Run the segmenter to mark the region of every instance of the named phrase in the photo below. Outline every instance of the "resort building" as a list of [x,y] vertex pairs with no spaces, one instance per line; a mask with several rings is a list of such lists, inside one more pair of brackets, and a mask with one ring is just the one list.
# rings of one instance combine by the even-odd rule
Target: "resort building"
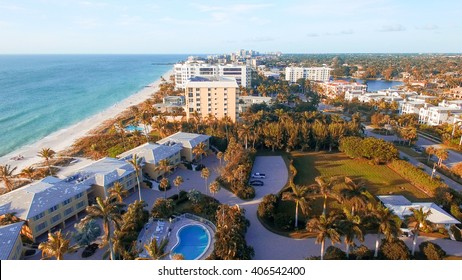
[[23,244],[21,238],[21,230],[23,226],[24,222],[20,222],[2,226],[0,226],[0,260],[17,260],[21,259],[23,251]]
[[325,66],[321,67],[312,67],[308,68],[298,67],[286,67],[285,72],[285,77],[286,81],[295,83],[299,79],[303,78],[308,80],[317,81],[328,82],[330,77],[330,73],[332,69]]
[[167,159],[173,167],[171,168],[175,168],[181,163],[181,157],[180,153],[182,149],[182,144],[173,142],[165,142],[164,144],[146,143],[131,150],[117,156],[120,159],[125,161],[131,159],[135,154],[139,157],[143,159],[143,169],[142,167],[143,174],[148,180],[152,180],[157,179],[161,176],[163,176],[165,172],[156,170],[156,168],[161,160]]
[[462,100],[456,100],[454,101],[445,101],[441,102],[436,106],[429,104],[427,104],[419,110],[419,123],[425,124],[433,126],[442,124],[443,123],[454,123],[454,116],[462,113]]
[[192,161],[196,156],[193,152],[194,148],[201,143],[204,143],[206,152],[210,147],[209,140],[210,136],[206,135],[190,133],[182,132],[178,132],[170,136],[162,139],[156,143],[163,145],[169,143],[177,143],[182,145],[182,149],[180,153],[181,155],[181,160]]
[[43,179],[0,196],[0,216],[9,213],[14,213],[20,219],[26,222],[28,230],[25,234],[35,242],[38,236],[53,230],[58,227],[65,227],[66,222],[78,220],[78,214],[84,211],[88,203],[87,192],[90,188],[90,185],[80,181],[69,182],[50,176]]
[[136,173],[132,165],[124,160],[120,160],[106,157],[95,162],[81,169],[75,174],[65,179],[69,182],[81,182],[92,187],[89,193],[89,198],[92,200],[97,197],[106,198],[108,189],[112,188],[116,182],[120,183],[124,188],[126,190],[130,192],[134,192],[137,185]]
[[335,80],[337,81],[317,83],[322,88],[323,92],[327,97],[331,98],[335,98],[339,96],[339,95],[346,94],[346,92],[352,92],[365,94],[367,90],[367,85],[361,84],[356,82],[352,82],[340,80]]
[[425,107],[426,103],[423,101],[408,101],[400,103],[399,109],[399,113],[400,115],[405,114],[419,114],[421,108]]
[[181,89],[185,88],[188,82],[191,78],[199,76],[202,77],[215,78],[221,77],[234,78],[239,86],[246,87],[251,87],[251,68],[246,65],[231,64],[225,65],[212,65],[203,63],[199,61],[188,61],[182,64],[174,64],[174,72],[176,87]]
[[220,119],[226,116],[230,117],[233,122],[236,121],[236,100],[239,95],[239,86],[234,78],[226,78],[222,77],[218,78],[195,77],[188,81],[185,87],[186,103],[186,116],[189,120],[196,111],[202,119],[209,115],[215,116],[216,118]]
[[400,219],[404,221],[408,216],[412,215],[411,208],[416,209],[422,208],[424,212],[431,210],[431,213],[428,217],[428,221],[432,223],[435,228],[444,227],[448,229],[451,225],[460,223],[460,222],[440,207],[434,203],[430,202],[417,202],[413,203],[401,195],[383,195],[377,197],[382,203],[386,207],[394,212]]
[[270,97],[256,96],[241,96],[238,98],[237,107],[237,113],[240,114],[246,111],[251,106],[255,104],[271,104],[272,100],[272,98]]
[[162,113],[180,114],[184,111],[185,101],[185,97],[183,96],[167,96],[163,98],[163,102],[161,103],[154,104],[153,107],[157,110]]

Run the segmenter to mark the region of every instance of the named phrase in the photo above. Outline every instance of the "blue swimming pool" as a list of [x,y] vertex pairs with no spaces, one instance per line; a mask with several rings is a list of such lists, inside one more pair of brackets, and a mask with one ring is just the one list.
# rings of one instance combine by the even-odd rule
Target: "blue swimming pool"
[[195,224],[196,225],[187,225],[181,228],[177,233],[178,243],[174,247],[171,252],[173,254],[182,254],[185,260],[192,260],[199,259],[205,252],[209,246],[210,242],[210,238],[208,232],[203,226]]
[[140,126],[128,125],[130,126],[126,126],[125,129],[130,132],[138,131],[143,132],[144,130],[144,128]]

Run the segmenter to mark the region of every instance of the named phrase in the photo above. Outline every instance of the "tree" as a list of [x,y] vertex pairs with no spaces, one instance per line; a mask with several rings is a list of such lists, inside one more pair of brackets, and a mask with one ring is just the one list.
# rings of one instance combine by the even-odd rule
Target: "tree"
[[441,167],[444,160],[448,159],[449,154],[447,150],[445,149],[437,149],[435,154],[438,158],[438,166]]
[[378,228],[374,257],[376,258],[378,257],[379,243],[381,234],[385,235],[386,240],[390,241],[398,235],[400,231],[400,226],[401,222],[399,218],[391,211],[385,207],[380,204],[376,204],[373,210],[373,214],[377,224]]
[[74,236],[74,240],[81,246],[87,246],[89,245],[101,235],[101,229],[100,225],[95,221],[97,220],[91,219],[93,220],[89,220],[85,223],[78,223],[74,225],[75,230],[76,228],[76,233]]
[[302,213],[302,214],[306,216],[310,208],[309,204],[311,192],[310,193],[310,188],[306,186],[301,186],[293,184],[291,184],[291,191],[282,193],[282,200],[289,200],[295,202],[295,228],[299,227],[298,226],[298,210],[300,206]]
[[39,151],[38,156],[40,157],[44,159],[45,159],[46,164],[48,168],[50,176],[54,175],[52,173],[50,162],[50,159],[52,159],[55,157],[56,153],[55,151],[49,148],[43,148]]
[[446,256],[446,252],[437,244],[431,242],[425,241],[426,242],[422,242],[419,246],[420,252],[425,256],[427,260],[442,260]]
[[219,151],[218,153],[217,151],[216,157],[217,155],[217,159],[219,159],[220,163],[220,167],[222,162],[223,156],[224,155],[223,152]]
[[201,171],[201,176],[205,181],[205,193],[207,193],[207,184],[208,186],[207,182],[210,175],[209,169],[205,167]]
[[164,193],[164,199],[165,197],[166,199],[167,189],[169,185],[170,184],[168,179],[164,177],[164,178],[161,179],[159,183],[159,187]]
[[19,222],[23,221],[15,215],[18,213],[14,212],[9,212],[11,213],[7,213],[0,216],[0,226],[3,226]]
[[200,156],[200,160],[202,160],[202,156],[205,155],[207,155],[207,147],[205,143],[203,142],[201,142],[193,148],[192,152],[195,156],[196,159],[199,155]]
[[340,190],[340,194],[342,198],[344,201],[348,201],[351,205],[351,213],[354,217],[355,213],[355,210],[357,210],[366,206],[368,199],[368,197],[366,193],[367,191],[365,187],[361,184],[356,184],[351,178],[347,177],[345,177],[345,181],[346,187]]
[[437,149],[433,146],[428,146],[425,150],[428,156],[427,159],[427,164],[430,160],[431,156],[436,154]]
[[412,251],[411,253],[414,257],[415,251],[415,249],[419,232],[421,227],[425,231],[428,227],[428,222],[429,224],[428,218],[432,213],[430,209],[428,211],[424,211],[422,206],[421,208],[417,209],[413,208],[408,209],[412,212],[412,215],[407,218],[408,225],[409,224],[414,224],[413,231],[414,236],[413,239]]
[[274,218],[278,204],[278,197],[274,194],[269,194],[264,196],[258,207],[258,214],[260,218],[271,220],[274,220]]
[[171,199],[159,198],[157,198],[152,208],[151,212],[151,216],[155,218],[164,219],[168,218],[169,217],[173,214],[173,203]]
[[95,199],[97,203],[86,207],[87,215],[82,221],[83,225],[84,224],[93,219],[101,219],[102,221],[104,233],[102,247],[108,244],[111,260],[115,260],[115,256],[112,243],[111,232],[111,224],[114,229],[117,230],[120,228],[121,218],[118,206],[108,198],[102,200],[99,196]]
[[163,239],[159,242],[154,238],[153,237],[150,243],[144,245],[144,248],[150,257],[148,258],[136,258],[139,260],[159,260],[163,258],[169,254],[170,253],[165,251],[165,250],[168,244],[168,239]]
[[327,199],[328,197],[332,197],[337,198],[336,194],[332,191],[334,186],[337,182],[338,178],[336,177],[332,177],[328,179],[327,180],[320,176],[319,176],[315,178],[315,180],[316,184],[312,185],[311,187],[315,188],[323,197],[324,198],[323,203],[323,213],[321,213],[325,216],[327,212]]
[[67,236],[62,234],[60,229],[58,232],[48,234],[48,240],[39,244],[38,249],[42,251],[42,259],[49,259],[54,257],[58,260],[63,260],[65,254],[74,252],[78,249],[76,246],[70,246],[70,240]]
[[130,160],[127,160],[127,162],[131,164],[135,171],[137,182],[139,193],[139,198],[140,202],[142,200],[141,191],[141,185],[139,179],[141,168],[141,164],[143,160],[142,158],[139,158],[137,154],[134,154]]
[[383,243],[381,244],[380,249],[381,253],[385,259],[390,260],[409,260],[410,258],[409,250],[405,243],[401,240],[397,238],[393,238],[389,240],[385,239]]
[[182,254],[176,253],[172,255],[171,258],[173,260],[185,260],[184,256]]
[[238,127],[238,133],[239,137],[244,138],[245,144],[245,149],[248,149],[248,140],[250,137],[252,133],[252,127],[248,125],[244,124],[243,124]]
[[212,182],[209,186],[209,189],[213,196],[214,197],[216,193],[218,193],[221,188],[221,186],[219,182],[217,181]]
[[183,178],[181,176],[177,176],[174,180],[173,182],[176,188],[177,188],[178,194],[179,196],[179,189],[180,187],[184,182]]
[[115,182],[113,186],[114,187],[112,187],[108,189],[108,193],[110,198],[115,200],[117,203],[121,204],[123,203],[123,199],[128,195],[128,192],[120,182]]
[[9,192],[13,190],[14,188],[13,177],[13,173],[17,168],[18,167],[11,168],[11,166],[7,164],[5,165],[1,165],[0,168],[0,178],[3,182],[7,191]]
[[155,168],[155,171],[157,171],[160,173],[162,173],[162,178],[165,178],[167,173],[168,174],[169,174],[173,167],[174,167],[168,159],[163,159],[159,161]]
[[343,217],[339,223],[339,229],[340,233],[344,236],[344,242],[346,246],[346,251],[345,251],[347,259],[349,259],[350,250],[350,246],[354,244],[354,240],[357,238],[360,242],[364,242],[364,236],[363,231],[361,225],[361,218],[357,215],[355,215],[346,208],[343,208]]
[[340,242],[340,235],[336,227],[337,219],[336,215],[329,215],[327,218],[325,215],[321,215],[321,216],[313,218],[308,222],[306,227],[308,231],[317,233],[316,240],[317,244],[321,243],[321,260],[325,259],[324,258],[325,238],[330,239],[332,244]]
[[400,129],[399,133],[403,139],[409,141],[409,147],[411,144],[411,142],[416,140],[418,136],[417,133],[417,129],[413,126],[409,126],[401,129]]
[[35,172],[36,171],[34,167],[30,166],[26,167],[27,168],[22,169],[20,174],[22,177],[26,177],[27,178],[32,182],[33,180],[33,176]]
[[325,124],[321,121],[317,119],[311,127],[311,131],[316,143],[315,150],[315,151],[319,151],[319,150],[324,143],[325,143],[327,139],[329,134],[329,130],[326,124]]

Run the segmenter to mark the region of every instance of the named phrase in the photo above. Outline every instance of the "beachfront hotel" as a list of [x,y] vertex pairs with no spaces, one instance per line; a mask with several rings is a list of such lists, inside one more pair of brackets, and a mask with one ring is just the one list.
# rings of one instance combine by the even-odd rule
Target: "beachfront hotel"
[[53,231],[59,227],[64,228],[67,222],[73,222],[78,220],[78,214],[84,211],[88,203],[87,191],[90,189],[90,185],[78,181],[70,182],[50,176],[33,183],[0,196],[0,216],[10,213],[14,213],[16,217],[26,222],[26,226],[23,229],[23,233],[34,241],[41,235],[50,231]]
[[18,260],[22,257],[23,249],[23,243],[21,237],[21,232],[24,222],[19,222],[3,226],[0,226],[0,260]]
[[89,199],[91,200],[97,197],[101,197],[103,198],[107,197],[107,193],[108,189],[112,188],[116,182],[120,183],[125,189],[131,193],[135,191],[135,187],[137,186],[136,173],[132,165],[124,160],[120,160],[112,158],[105,157],[81,169],[75,174],[67,178],[66,180],[71,182],[75,181],[79,181],[87,185],[91,186],[91,190],[89,192]]
[[303,78],[308,80],[325,82],[329,81],[330,75],[330,71],[331,73],[332,69],[325,66],[321,67],[312,67],[308,68],[298,67],[286,67],[285,72],[285,77],[286,81],[289,81],[295,83],[299,79]]
[[198,76],[212,78],[222,77],[235,78],[238,86],[247,87],[251,87],[251,69],[249,66],[245,65],[230,64],[226,65],[214,65],[206,64],[202,62],[198,61],[188,61],[182,64],[174,64],[174,72],[176,87],[179,88],[184,89],[191,78]]
[[194,148],[201,143],[204,143],[206,152],[210,146],[209,140],[211,136],[200,134],[181,132],[177,132],[177,133],[162,139],[157,142],[158,144],[177,143],[183,145],[180,154],[182,160],[192,161],[196,156],[192,153]]
[[143,158],[143,167],[142,169],[143,175],[147,175],[151,178],[156,179],[164,175],[165,171],[160,171],[156,169],[160,161],[165,159],[168,160],[172,168],[176,168],[180,164],[181,160],[181,151],[183,147],[181,143],[169,142],[165,142],[164,144],[146,143],[135,148],[131,150],[116,156],[120,159],[125,161],[131,159],[135,153],[138,157]]
[[236,100],[239,95],[239,86],[234,78],[218,77],[211,78],[209,77],[194,77],[187,82],[185,87],[186,107],[186,115],[188,120],[192,117],[194,112],[197,112],[203,119],[210,114],[218,119],[220,119],[226,116],[230,117],[233,122],[235,122],[237,117],[236,110]]

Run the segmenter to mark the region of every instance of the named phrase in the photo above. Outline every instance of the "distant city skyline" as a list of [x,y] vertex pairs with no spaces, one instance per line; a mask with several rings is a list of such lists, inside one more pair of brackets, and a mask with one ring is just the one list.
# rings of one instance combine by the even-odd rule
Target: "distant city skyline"
[[280,51],[284,53],[458,53],[462,51],[462,25],[459,18],[462,13],[462,2],[454,0],[431,1],[365,0],[353,0],[346,2],[339,0],[314,1],[310,0],[266,1],[182,1],[178,0],[164,1],[154,1],[143,0],[130,3],[123,1],[36,0],[12,1],[0,0],[0,54],[117,54],[228,53],[243,49],[251,49],[263,52]]

